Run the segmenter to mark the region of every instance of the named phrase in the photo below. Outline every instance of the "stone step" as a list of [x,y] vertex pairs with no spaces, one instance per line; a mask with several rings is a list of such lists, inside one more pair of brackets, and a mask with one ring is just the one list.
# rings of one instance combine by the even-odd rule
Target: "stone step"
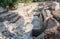
[[52,14],[55,19],[59,22],[60,22],[60,10],[53,11],[53,14]]

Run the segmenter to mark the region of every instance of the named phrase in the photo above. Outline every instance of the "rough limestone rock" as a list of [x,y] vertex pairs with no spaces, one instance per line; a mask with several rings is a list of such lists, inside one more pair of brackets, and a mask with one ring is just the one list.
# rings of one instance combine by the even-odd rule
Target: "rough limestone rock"
[[39,20],[38,16],[34,16],[33,20],[32,21],[33,29],[41,29]]
[[59,23],[60,21],[60,10],[55,10],[57,11],[53,11],[53,16]]
[[0,8],[0,14],[7,11],[7,10],[1,7]]
[[[55,39],[57,37],[54,37],[55,35],[58,36],[55,34],[59,33],[58,32],[57,28],[59,25],[56,20],[52,18],[53,19],[50,18],[47,23],[47,26],[44,32],[39,36],[37,37],[40,39],[49,39],[52,38],[50,39],[54,38]],[[52,37],[50,36],[51,34],[52,36]],[[49,38],[48,37],[49,35]],[[58,38],[59,38],[60,37],[58,37]],[[53,34],[53,35],[52,35],[52,34]]]
[[59,5],[60,7],[59,3],[56,3],[55,11],[56,10],[57,10],[60,8]]
[[46,10],[46,13],[48,17],[53,17],[53,15],[52,15],[50,10]]
[[5,31],[6,29],[6,28],[3,23],[0,22],[0,31]]
[[53,8],[54,6],[56,11],[57,10],[60,8],[59,6],[60,6],[58,2],[53,2]]
[[[13,14],[11,14],[12,12],[9,11],[9,12],[5,13],[4,14],[2,13],[2,16],[0,12],[0,39],[40,39],[41,38],[42,39],[43,38],[43,39],[49,39],[45,37],[48,37],[48,34],[49,36],[51,35],[51,38],[50,39],[52,39],[52,37],[54,37],[54,35],[57,35],[57,38],[60,39],[59,36],[60,35],[60,32],[59,31],[60,31],[60,28],[57,29],[58,26],[59,26],[59,24],[58,21],[56,20],[56,18],[53,18],[53,15],[51,14],[51,11],[47,9],[51,6],[47,6],[51,4],[45,4],[45,2],[40,2],[40,3],[31,3],[27,5],[27,4],[21,3],[18,5],[18,9]],[[55,11],[59,9],[59,4],[57,2],[54,2],[54,5],[52,5],[51,7],[53,7],[55,9]],[[58,16],[59,15],[60,18],[60,15],[58,14],[58,15],[56,13],[53,13]],[[15,13],[18,12],[18,14]],[[43,9],[43,7],[45,8]],[[21,16],[23,16],[22,18]],[[21,7],[23,7],[21,8]],[[32,34],[34,34],[32,35]],[[33,36],[33,35],[35,35]],[[54,39],[56,39],[54,38]],[[1,10],[0,10],[1,11]],[[34,11],[35,10],[35,11]],[[1,18],[2,17],[2,18]]]
[[38,10],[37,9],[34,13],[35,16],[38,16],[41,12]]

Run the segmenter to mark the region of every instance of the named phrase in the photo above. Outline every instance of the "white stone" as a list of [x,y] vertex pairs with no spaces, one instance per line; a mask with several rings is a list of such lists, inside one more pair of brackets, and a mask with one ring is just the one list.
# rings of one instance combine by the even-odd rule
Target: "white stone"
[[26,24],[25,28],[25,32],[28,32],[32,30],[33,29],[33,25],[30,23],[28,24]]
[[59,8],[59,3],[56,3],[55,11],[56,10],[60,9]]
[[60,7],[58,6],[60,6],[58,2],[53,2],[54,7],[53,5],[54,8],[55,6],[55,10],[58,10]]
[[[12,33],[13,31],[12,32],[13,28],[13,24],[9,24],[9,22],[8,21],[4,21],[4,24],[8,30]],[[14,26],[15,26],[15,25],[14,24]]]
[[47,10],[46,9],[46,13],[48,17],[53,17],[53,14],[52,16],[51,11]]

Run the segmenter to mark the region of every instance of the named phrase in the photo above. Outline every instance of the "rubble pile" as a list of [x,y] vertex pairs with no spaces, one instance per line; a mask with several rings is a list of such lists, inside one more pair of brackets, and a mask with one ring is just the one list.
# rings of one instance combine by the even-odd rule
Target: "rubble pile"
[[60,37],[60,7],[58,6],[60,6],[58,2],[50,2],[52,3],[44,2],[39,3],[41,2],[38,3],[31,3],[29,4],[19,3],[18,8],[15,12],[10,11],[3,13],[4,12],[0,12],[0,39],[57,39],[55,38],[60,39],[59,35]]
[[[59,28],[60,28],[60,22],[59,21],[60,21],[59,17],[60,15],[59,15],[59,8],[58,8],[59,6],[55,4],[55,6],[58,6],[58,7],[54,8],[54,11],[53,8],[51,6],[50,9],[47,9],[47,11],[44,8],[42,14],[44,16],[44,27],[45,27],[45,29],[44,32],[41,35],[38,36],[39,37],[39,39],[60,39],[58,34],[60,33]],[[56,9],[57,8],[57,9]],[[59,28],[58,27],[59,27]]]

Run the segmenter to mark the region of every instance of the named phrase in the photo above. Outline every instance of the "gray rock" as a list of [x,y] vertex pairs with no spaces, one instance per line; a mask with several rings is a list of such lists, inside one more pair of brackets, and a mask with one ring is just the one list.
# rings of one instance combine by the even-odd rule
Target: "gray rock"
[[34,15],[37,16],[41,13],[41,12],[37,10],[37,11],[34,12]]
[[41,27],[40,26],[40,22],[38,16],[34,16],[33,20],[32,21],[33,29],[40,29]]
[[0,22],[0,31],[5,31],[6,29],[6,28],[3,23]]
[[14,34],[11,33],[7,31],[3,31],[2,34],[7,37],[13,37]]
[[60,33],[57,33],[57,39],[60,39]]

